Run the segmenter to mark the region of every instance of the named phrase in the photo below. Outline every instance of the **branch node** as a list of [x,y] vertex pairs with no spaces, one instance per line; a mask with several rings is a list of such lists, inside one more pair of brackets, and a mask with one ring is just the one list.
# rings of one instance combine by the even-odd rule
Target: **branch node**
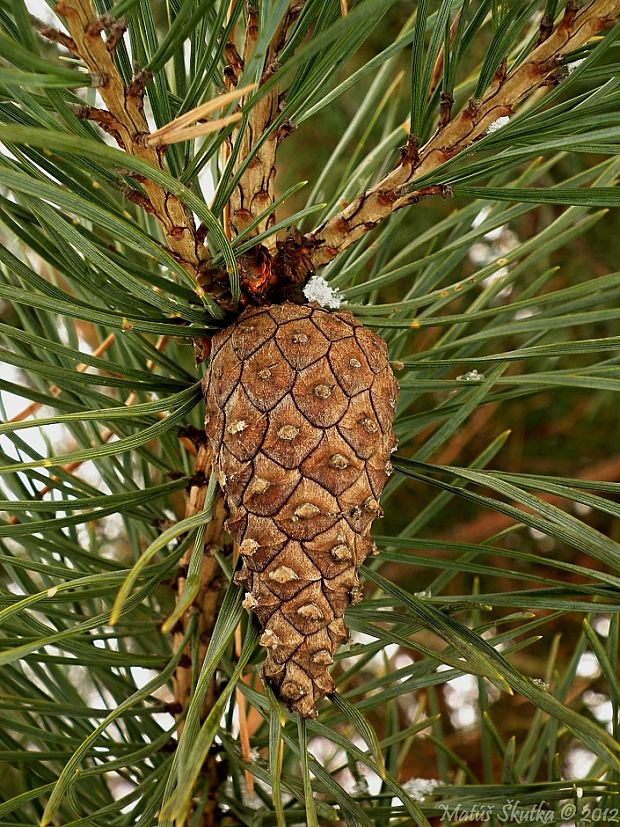
[[202,338],[198,339],[192,339],[192,343],[194,351],[195,362],[196,366],[200,365],[204,361],[209,358],[211,351],[211,340],[206,338]]
[[126,89],[125,95],[127,99],[135,100],[141,111],[143,108],[144,96],[146,87],[153,77],[153,73],[147,69],[140,69],[134,76],[130,84]]
[[506,78],[507,72],[507,58],[503,58],[498,67],[495,73],[494,78],[495,83],[499,86],[503,84]]
[[141,132],[134,135],[133,140],[133,145],[137,147],[144,148],[149,147],[149,141],[150,133],[145,133]]
[[453,197],[453,191],[451,185],[442,184],[438,185],[431,185],[416,190],[416,185],[413,181],[394,190],[395,201],[407,197],[406,205],[411,205],[434,195],[439,195],[445,199]]
[[259,11],[257,5],[251,2],[247,2],[247,19],[246,30],[248,39],[255,41],[258,37],[258,15]]
[[272,281],[272,262],[270,253],[265,246],[259,244],[240,256],[238,260],[242,290],[245,294],[260,298],[265,295]]
[[196,231],[196,242],[199,244],[204,244],[206,240],[208,234],[208,230],[207,226],[202,222],[198,227]]
[[473,97],[469,99],[466,109],[464,110],[464,114],[468,116],[473,120],[475,116],[479,110],[482,104],[481,99]]
[[561,29],[570,29],[573,24],[578,11],[579,11],[580,5],[579,0],[568,0],[565,8],[565,12],[559,27]]
[[129,187],[122,188],[122,195],[128,200],[138,205],[148,214],[155,214],[155,210],[151,202],[148,197],[137,191]]
[[[181,703],[177,701],[172,702],[164,702],[162,707],[162,711],[172,715],[176,715],[182,712],[183,708]],[[175,629],[172,630],[175,631]]]
[[105,88],[108,84],[110,79],[108,74],[103,72],[96,72],[91,74],[91,86],[98,89]]
[[419,138],[411,133],[408,136],[406,144],[399,148],[400,160],[402,165],[417,165],[419,158]]
[[234,85],[236,85],[244,69],[244,62],[235,45],[233,42],[228,42],[224,49],[224,56],[227,64],[224,68],[224,76]]
[[438,125],[438,129],[442,129],[450,122],[451,118],[452,109],[454,102],[454,98],[452,94],[448,92],[442,91],[440,93],[440,111]]
[[106,27],[106,23],[104,17],[100,17],[94,21],[84,26],[84,34],[90,38],[97,37],[104,31]]
[[538,38],[536,42],[536,46],[538,46],[545,42],[548,39],[552,32],[554,23],[553,17],[544,15],[541,21],[539,29],[539,33]]
[[112,19],[108,31],[106,42],[106,49],[110,55],[114,55],[114,54],[119,43],[127,30],[125,18],[122,17],[117,19]]
[[382,206],[388,206],[394,203],[397,198],[396,194],[396,190],[380,190],[375,193],[375,195],[378,203]]
[[280,64],[277,58],[276,58],[270,62],[268,66],[266,66],[261,76],[259,85],[263,85],[280,67]]
[[122,126],[114,116],[109,111],[85,105],[78,105],[73,107],[73,111],[77,118],[84,120],[92,120],[102,129],[108,134],[113,137],[122,149],[126,149],[125,143],[122,137]]
[[54,42],[62,46],[68,51],[73,54],[79,56],[77,46],[73,38],[61,31],[49,25],[35,17],[31,15],[31,19],[34,27],[42,37],[52,42]]
[[278,127],[277,132],[277,137],[278,143],[282,141],[296,130],[296,125],[289,119],[287,119]]

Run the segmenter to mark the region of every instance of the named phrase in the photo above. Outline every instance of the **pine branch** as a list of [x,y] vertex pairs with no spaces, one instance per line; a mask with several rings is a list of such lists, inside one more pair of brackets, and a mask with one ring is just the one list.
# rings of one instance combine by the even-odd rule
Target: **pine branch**
[[568,2],[564,16],[554,30],[510,73],[499,72],[481,100],[471,100],[453,120],[443,117],[433,137],[418,151],[415,136],[410,136],[398,166],[369,190],[362,193],[336,215],[328,219],[314,231],[302,237],[291,237],[281,244],[272,269],[281,281],[293,280],[302,284],[308,276],[328,263],[397,210],[417,202],[424,196],[442,192],[442,188],[416,188],[415,181],[428,174],[484,136],[489,126],[501,117],[512,115],[533,93],[546,85],[555,85],[565,55],[582,46],[620,18],[620,0],[594,0],[578,13],[574,2]]
[[[112,59],[119,30],[111,21],[96,18],[91,0],[61,0],[56,10],[65,17],[79,55],[92,73],[100,78],[98,89],[109,111],[84,107],[79,115],[92,119],[116,139],[120,146],[130,153],[163,170],[162,154],[156,147],[157,141],[149,141],[150,131],[143,110],[143,95],[148,76],[139,75],[126,87]],[[199,586],[192,602],[192,612],[198,615],[198,652],[188,644],[175,672],[173,681],[176,709],[183,716],[193,688],[193,662],[202,663],[215,622],[221,589],[220,571],[216,559],[208,552],[210,548],[221,544],[226,511],[220,495],[212,518],[206,530]],[[146,178],[143,182],[146,198],[135,192],[134,200],[141,196],[143,209],[157,217],[169,247],[192,276],[196,278],[200,262],[207,258],[207,250],[198,234],[191,214],[178,198]],[[186,517],[192,516],[203,510],[211,466],[210,451],[205,443],[199,445],[195,462],[194,480],[186,506]],[[204,809],[201,823],[207,827],[216,823],[217,803],[217,767],[214,755],[207,758],[204,771],[210,791],[209,803]],[[184,591],[191,549],[181,561],[177,583],[177,603]],[[187,631],[190,613],[185,612],[176,624],[174,632],[175,646],[179,646]],[[205,715],[209,712],[216,698],[216,686],[213,680],[205,699]],[[111,26],[111,33],[105,42],[100,35],[105,26]]]
[[[238,235],[273,204],[275,199],[276,155],[278,143],[288,132],[277,128],[281,107],[279,88],[275,86],[252,107],[241,140],[241,144],[232,173],[237,174],[251,154],[255,152],[254,156],[243,172],[230,200],[230,229],[234,235]],[[248,2],[246,31],[242,58],[237,52],[233,44],[229,44],[227,51],[229,62],[227,77],[230,86],[234,85],[242,68],[248,63],[257,45],[258,31],[258,9]],[[276,29],[267,49],[259,85],[264,84],[278,67],[278,56],[285,43],[288,32],[300,13],[303,4],[292,2]],[[252,235],[258,235],[275,223],[275,213],[270,213],[253,228]],[[234,133],[228,147],[229,154],[239,133]]]
[[63,47],[72,55],[79,56],[76,45],[72,38],[59,30],[49,25],[32,14],[30,18],[34,27],[40,35],[52,43],[55,43]]
[[[188,643],[175,671],[173,679],[173,689],[179,722],[179,736],[183,728],[183,719],[194,688],[193,671],[196,664],[202,665],[215,624],[222,588],[221,572],[217,561],[213,554],[213,548],[221,550],[227,513],[222,494],[218,493],[212,518],[206,527],[204,538],[204,554],[202,558],[199,580],[192,602],[190,611],[185,611],[174,625],[174,649],[178,649],[187,633],[193,615],[197,615],[198,643],[197,651]],[[190,517],[201,512],[204,507],[211,467],[211,451],[202,432],[197,432],[198,446],[189,498],[187,502],[185,516]],[[203,810],[200,823],[202,827],[216,827],[218,811],[218,771],[215,753],[207,755],[202,775],[209,790],[209,799]],[[192,553],[191,547],[181,559],[175,586],[178,606],[187,586],[188,567]],[[210,684],[204,700],[202,716],[207,717],[217,698],[217,685],[214,677]]]
[[[453,186],[462,198],[450,212],[430,203],[425,230],[406,242],[389,231],[379,257],[371,244],[339,270],[338,281],[351,310],[385,331],[404,394],[396,425],[403,452],[385,493],[386,520],[365,576],[374,593],[347,612],[353,646],[334,665],[338,690],[316,718],[299,727],[261,684],[254,623],[240,622],[240,596],[231,587],[223,603],[219,559],[236,569],[224,532],[224,503],[217,497],[187,357],[193,341],[198,362],[208,357],[210,341],[184,325],[167,325],[167,353],[154,338],[176,301],[181,314],[199,322],[191,294],[159,273],[160,260],[107,186],[106,161],[79,151],[80,130],[59,151],[57,125],[76,102],[70,73],[27,49],[26,8],[16,2],[0,20],[2,48],[13,57],[3,74],[4,182],[15,195],[0,197],[0,217],[10,238],[0,253],[0,292],[8,310],[0,331],[7,370],[0,387],[30,403],[1,425],[3,517],[0,521],[3,737],[6,771],[0,778],[0,818],[64,824],[83,814],[102,823],[185,823],[206,827],[250,820],[258,805],[268,823],[427,823],[466,789],[468,802],[497,815],[508,801],[575,800],[575,806],[613,805],[619,761],[617,721],[609,734],[583,692],[596,693],[612,718],[620,703],[620,688],[613,668],[620,643],[617,609],[618,549],[613,540],[619,458],[603,463],[615,422],[612,392],[620,389],[613,332],[620,281],[601,223],[614,235],[619,214],[592,207],[617,206],[619,95],[612,81],[613,59],[601,60],[609,35],[551,105],[539,93],[564,70],[554,62],[531,101],[547,103],[491,140],[521,159],[536,141],[558,155],[511,168],[491,157],[458,166],[459,181],[477,167],[486,187]],[[183,113],[143,139],[157,155],[125,196],[155,215],[144,181],[169,166],[155,148],[218,128],[208,109],[228,96],[195,106],[214,82],[230,26],[221,27],[227,4],[179,3],[167,33],[146,45],[157,71],[175,71],[171,105]],[[286,103],[295,121],[338,98],[340,55],[355,56],[359,19],[386,0],[355,3],[333,46],[303,55],[316,38],[330,38],[339,3],[314,0],[286,39],[282,65],[301,54]],[[279,193],[261,215],[261,238],[247,232],[233,244],[245,300],[281,300],[287,279],[305,278],[323,242],[319,234],[279,242],[279,282],[271,293],[273,213],[289,196]],[[445,55],[437,44],[427,52],[421,122],[435,104],[441,118],[434,144],[441,150],[458,137],[446,91],[465,47],[490,21],[472,9],[449,47],[448,0],[442,26]],[[371,115],[341,177],[333,153],[315,188],[355,197],[357,172],[375,181],[391,167],[379,148],[363,166],[358,160],[374,130],[375,101],[392,93],[389,64],[359,114]],[[445,194],[451,168],[411,137],[400,161],[403,184],[394,184],[385,218],[398,200]],[[241,116],[246,130],[221,182],[218,217],[233,173],[254,193],[249,169],[287,112],[250,137],[250,98]],[[555,0],[546,0],[541,36],[529,19],[504,50],[524,62],[563,25],[571,32],[578,10],[572,2],[562,25],[554,20]],[[226,48],[234,92],[269,68],[266,42],[278,27],[272,15],[261,16],[261,66],[252,50]],[[479,725],[463,727],[448,681],[463,674],[477,676]],[[73,110],[123,142],[129,128],[109,102]],[[574,755],[575,738],[598,757],[586,777],[560,782],[559,762]],[[158,551],[146,562],[110,624],[110,603],[128,580],[125,566],[152,544]],[[153,539],[170,511],[199,527],[196,538],[177,533],[166,546]],[[190,185],[222,137],[195,153],[173,152]],[[151,4],[125,4],[134,45],[152,25]],[[488,129],[474,105],[457,161],[489,143],[469,145]],[[39,27],[57,58],[83,54],[68,35]],[[115,44],[124,27],[105,17],[103,48],[128,78]],[[400,36],[386,25],[388,58],[409,45],[410,20]],[[584,140],[611,157],[603,161],[578,151],[567,169],[564,152]],[[176,582],[176,607],[162,626],[162,586]],[[238,394],[252,386],[252,354],[239,360]],[[347,148],[357,131],[336,137],[327,117],[325,141]],[[143,303],[141,285],[155,277],[157,303]],[[260,498],[262,453],[246,500]],[[378,794],[370,797],[363,784],[367,771],[382,779]],[[492,82],[500,98],[511,78],[502,68]],[[161,712],[178,715],[177,734],[162,728]],[[586,679],[578,668],[584,651],[597,667]],[[325,57],[326,96],[312,71]],[[75,667],[94,679],[101,701],[93,702],[93,680],[74,681]],[[256,752],[242,738],[245,707]],[[175,792],[170,818],[162,808],[163,790]],[[41,74],[55,91],[42,109]],[[356,357],[342,364],[346,377],[363,369]],[[494,693],[489,682],[513,686],[514,695]],[[574,39],[564,63],[584,56]],[[221,269],[221,296],[230,298],[228,273]],[[168,107],[154,94],[153,109],[168,119]],[[310,739],[322,749],[320,763],[307,750]],[[580,622],[596,606],[595,630]],[[187,461],[195,463],[189,491],[185,491]],[[82,457],[70,466],[61,452],[69,449]],[[205,225],[196,229],[196,245],[204,245]],[[387,108],[384,135],[394,128]],[[476,521],[474,506],[492,517]],[[208,677],[194,681],[206,660]],[[475,96],[487,100],[482,79]],[[361,76],[346,78],[343,93]],[[442,518],[455,528],[442,534]]]
[[[64,17],[77,53],[93,75],[99,79],[98,90],[108,109],[106,114],[97,109],[86,114],[113,134],[125,151],[163,170],[162,152],[147,143],[149,128],[143,109],[144,90],[149,77],[143,73],[136,76],[129,86],[125,85],[113,59],[114,46],[120,31],[112,20],[98,18],[91,0],[60,0],[56,6],[56,12]],[[144,180],[143,185],[154,214],[160,223],[168,246],[189,273],[195,278],[201,261],[207,258],[208,252],[203,243],[199,241],[192,215],[178,198],[150,180]],[[100,36],[106,27],[110,32],[106,41]]]

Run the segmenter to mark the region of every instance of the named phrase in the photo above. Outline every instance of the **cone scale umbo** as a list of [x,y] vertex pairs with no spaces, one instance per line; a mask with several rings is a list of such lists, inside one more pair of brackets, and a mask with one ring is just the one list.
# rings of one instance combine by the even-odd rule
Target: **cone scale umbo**
[[215,468],[230,511],[228,526],[244,563],[234,579],[247,590],[243,606],[255,613],[263,629],[260,642],[267,652],[262,674],[285,704],[306,718],[316,715],[316,700],[334,690],[334,682],[328,671],[335,651],[349,637],[343,618],[346,607],[360,599],[358,569],[374,547],[369,534],[373,520],[380,514],[379,498],[391,469],[389,457],[396,444],[392,428],[397,389],[384,342],[346,311],[330,312],[315,304],[288,303],[250,308],[212,340],[211,360],[204,381],[207,435],[213,450]]

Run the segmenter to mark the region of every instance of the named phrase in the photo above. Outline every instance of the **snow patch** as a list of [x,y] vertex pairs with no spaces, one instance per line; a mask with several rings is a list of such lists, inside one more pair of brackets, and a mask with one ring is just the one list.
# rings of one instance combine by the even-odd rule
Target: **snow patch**
[[410,797],[416,801],[423,801],[426,797],[434,792],[437,787],[441,785],[441,781],[427,778],[412,778],[402,784],[403,789]]
[[323,277],[314,275],[310,278],[303,291],[305,296],[310,302],[314,301],[323,307],[333,309],[337,309],[341,306],[342,300],[340,292],[337,288],[332,288],[329,284]]
[[497,119],[488,126],[486,131],[488,135],[500,129],[508,124],[510,120],[509,116],[502,116]]
[[570,74],[576,70],[585,60],[585,58],[568,63],[566,66],[569,75]]

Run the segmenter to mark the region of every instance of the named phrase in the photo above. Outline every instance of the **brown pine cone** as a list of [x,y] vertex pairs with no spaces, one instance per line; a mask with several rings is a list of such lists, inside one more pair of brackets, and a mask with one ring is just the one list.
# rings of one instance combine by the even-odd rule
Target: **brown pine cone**
[[214,452],[214,464],[230,510],[229,527],[244,563],[235,580],[248,590],[243,605],[256,614],[264,630],[259,642],[268,650],[263,673],[283,702],[306,718],[316,715],[316,700],[334,690],[334,682],[327,669],[338,646],[349,638],[343,618],[347,605],[360,599],[358,568],[374,548],[369,534],[372,522],[381,512],[378,500],[391,469],[389,457],[395,446],[392,424],[398,386],[389,365],[386,343],[345,311],[330,312],[318,306],[286,303],[245,310],[233,325],[213,337],[211,360],[204,382],[207,414],[206,431]]

